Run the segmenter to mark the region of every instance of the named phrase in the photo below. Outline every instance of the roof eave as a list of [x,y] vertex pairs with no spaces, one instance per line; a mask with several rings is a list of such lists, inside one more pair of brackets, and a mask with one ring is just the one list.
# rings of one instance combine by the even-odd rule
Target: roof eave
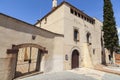
[[94,21],[96,21],[94,19],[83,12],[69,3],[65,1],[64,1],[54,9],[52,10],[42,18],[35,23],[34,25],[36,25],[40,22],[45,18],[51,14],[64,4],[66,4],[73,8],[74,8],[84,15],[88,17]]

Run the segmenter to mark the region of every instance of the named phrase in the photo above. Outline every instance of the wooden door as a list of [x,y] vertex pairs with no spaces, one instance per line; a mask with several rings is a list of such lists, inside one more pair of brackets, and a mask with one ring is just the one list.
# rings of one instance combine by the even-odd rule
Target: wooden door
[[36,69],[38,65],[36,64],[41,63],[37,61],[39,61],[38,57],[39,59],[38,54],[38,49],[37,48],[29,47],[25,47],[27,48],[23,48],[19,49],[18,58],[17,60],[16,71],[15,77],[18,77],[28,74],[38,71],[38,69]]
[[74,68],[78,68],[79,66],[79,54],[77,50],[74,50],[72,54],[72,66],[71,64],[72,70]]

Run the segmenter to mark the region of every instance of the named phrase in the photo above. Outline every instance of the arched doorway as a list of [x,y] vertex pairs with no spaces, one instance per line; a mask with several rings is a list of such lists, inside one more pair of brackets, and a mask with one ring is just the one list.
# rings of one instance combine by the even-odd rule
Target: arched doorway
[[72,53],[71,66],[72,70],[74,68],[78,68],[79,66],[79,52],[76,50],[75,49]]
[[14,78],[22,76],[36,72],[40,71],[40,69],[42,57],[44,54],[42,53],[47,53],[47,52],[44,47],[41,46],[36,44],[28,43],[24,43],[26,44],[15,45],[14,44],[13,49],[18,49],[19,50],[17,54],[17,58],[16,65],[15,74]]

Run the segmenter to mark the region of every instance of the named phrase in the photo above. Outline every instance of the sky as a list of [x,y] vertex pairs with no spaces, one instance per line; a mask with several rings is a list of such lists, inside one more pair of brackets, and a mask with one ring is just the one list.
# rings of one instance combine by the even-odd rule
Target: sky
[[[0,0],[0,13],[2,13],[10,16],[21,20],[27,22],[31,24],[35,24],[37,21],[38,20],[40,19],[50,11],[51,11],[52,7],[52,0]],[[92,17],[95,17],[101,21],[103,21],[103,0],[65,0],[82,11]],[[119,16],[120,12],[120,0],[111,0],[111,1],[113,5],[114,15],[116,21],[116,25],[120,36],[120,14]],[[58,4],[59,4],[64,0],[58,0]]]

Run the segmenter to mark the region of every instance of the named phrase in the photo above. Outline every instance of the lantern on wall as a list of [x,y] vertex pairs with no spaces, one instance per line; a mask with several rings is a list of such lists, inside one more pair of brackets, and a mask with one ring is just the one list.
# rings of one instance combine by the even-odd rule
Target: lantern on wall
[[32,35],[32,40],[35,40],[36,39],[36,35]]

